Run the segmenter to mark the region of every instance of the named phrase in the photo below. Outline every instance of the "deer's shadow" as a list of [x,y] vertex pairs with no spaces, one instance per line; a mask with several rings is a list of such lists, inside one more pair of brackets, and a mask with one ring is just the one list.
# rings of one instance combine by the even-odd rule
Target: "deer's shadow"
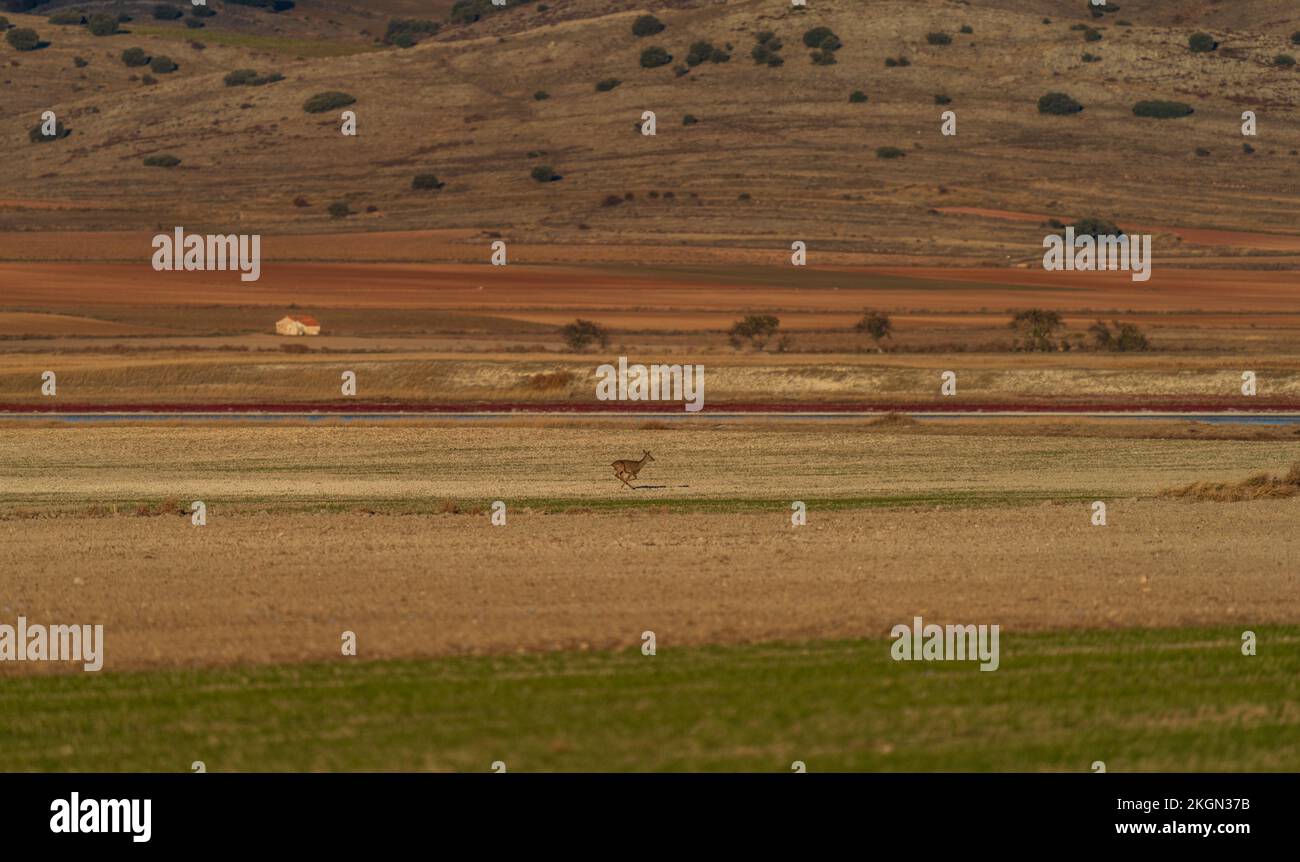
[[691,486],[685,484],[676,486],[664,485],[630,485],[632,490],[651,490],[675,488],[688,488]]

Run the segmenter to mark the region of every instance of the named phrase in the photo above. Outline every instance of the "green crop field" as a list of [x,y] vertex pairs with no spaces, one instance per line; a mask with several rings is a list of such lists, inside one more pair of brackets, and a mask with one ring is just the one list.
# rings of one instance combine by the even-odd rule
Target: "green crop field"
[[211,771],[341,770],[422,770],[487,771],[499,759],[512,771],[787,770],[798,759],[811,771],[1088,771],[1100,759],[1109,771],[1300,770],[1300,626],[1260,629],[1258,656],[1243,656],[1238,632],[1224,628],[1102,631],[1024,635],[1002,632],[1000,669],[982,673],[975,662],[894,662],[886,639],[675,649],[661,645],[657,654],[560,652],[538,655],[373,662],[344,658],[325,664],[10,679],[0,690],[0,770],[185,771],[198,759]]

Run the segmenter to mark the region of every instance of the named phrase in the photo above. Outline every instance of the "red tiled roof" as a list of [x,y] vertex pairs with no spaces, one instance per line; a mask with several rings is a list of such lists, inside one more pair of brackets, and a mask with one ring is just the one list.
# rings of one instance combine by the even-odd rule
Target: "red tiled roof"
[[307,326],[320,326],[319,322],[314,317],[306,316],[290,316],[290,318]]

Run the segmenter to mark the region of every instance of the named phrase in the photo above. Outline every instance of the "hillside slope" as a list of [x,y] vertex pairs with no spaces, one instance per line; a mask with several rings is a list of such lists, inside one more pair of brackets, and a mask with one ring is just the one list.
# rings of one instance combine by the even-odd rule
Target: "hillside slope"
[[[1083,4],[1015,1],[872,0],[820,0],[804,10],[765,0],[653,4],[667,29],[648,38],[634,38],[630,26],[645,4],[557,0],[506,10],[469,26],[451,26],[411,49],[378,48],[349,29],[319,26],[326,7],[305,3],[277,18],[308,29],[332,56],[308,56],[298,41],[221,44],[220,15],[203,31],[94,38],[80,28],[49,26],[42,18],[10,14],[12,24],[36,27],[52,44],[32,53],[0,46],[6,74],[1,175],[9,200],[0,209],[0,230],[210,228],[285,233],[466,228],[537,243],[672,244],[787,248],[797,238],[824,249],[912,255],[930,261],[1008,262],[1032,253],[1043,237],[1039,216],[1099,215],[1121,223],[1275,232],[1294,231],[1300,162],[1299,71],[1273,65],[1300,26],[1300,8],[1283,0],[1222,4],[1201,0],[1137,4],[1094,20]],[[134,45],[175,58],[182,68],[146,86],[117,57]],[[339,111],[306,114],[303,100],[328,89],[355,95],[359,136],[339,134]],[[842,43],[833,65],[814,65],[801,36],[814,26],[830,26]],[[1191,117],[1163,120],[1134,117],[1132,106],[1142,99],[1175,99],[1195,107]],[[30,144],[27,135],[45,109],[54,110],[73,132],[55,143]],[[286,80],[260,87],[225,87],[222,76],[242,66],[282,73]],[[1073,116],[1042,116],[1035,104],[1049,90],[1069,93],[1086,107]],[[764,29],[781,39],[783,66],[759,65],[749,55]],[[676,71],[699,40],[708,40],[731,58]],[[1188,51],[1188,35],[1209,28],[1221,47],[1206,55]],[[674,55],[670,64],[642,69],[641,52],[655,45]],[[446,183],[437,191],[412,191],[412,176],[428,172]],[[163,152],[183,159],[175,169],[145,167],[143,158]],[[646,110],[657,114],[657,135],[644,137],[635,128]],[[1258,112],[1259,136],[1242,137],[1242,111]],[[941,112],[956,112],[957,136],[940,134]],[[332,219],[326,206],[343,199],[355,215]],[[529,173],[545,164],[561,179],[538,183]],[[333,15],[356,15],[357,4],[336,2]],[[932,30],[950,34],[951,45],[928,44]],[[900,148],[902,158],[877,158],[880,147]],[[595,85],[608,78],[622,82],[605,93]],[[189,38],[208,39],[206,50],[190,49]],[[1084,26],[1096,28],[1102,39],[1086,42]]]

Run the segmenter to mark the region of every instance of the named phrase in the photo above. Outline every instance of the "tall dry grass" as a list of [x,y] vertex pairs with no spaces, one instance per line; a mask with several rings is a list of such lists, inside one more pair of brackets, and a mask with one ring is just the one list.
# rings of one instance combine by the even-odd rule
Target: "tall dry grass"
[[1268,473],[1258,473],[1238,482],[1197,482],[1184,486],[1161,490],[1159,497],[1200,501],[1237,502],[1260,499],[1287,498],[1300,494],[1300,461],[1296,461],[1282,476],[1275,476]]

